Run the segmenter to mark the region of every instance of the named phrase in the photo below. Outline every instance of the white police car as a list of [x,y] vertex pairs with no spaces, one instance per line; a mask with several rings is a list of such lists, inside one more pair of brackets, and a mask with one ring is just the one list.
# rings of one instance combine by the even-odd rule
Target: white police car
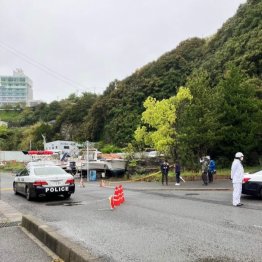
[[249,174],[251,173],[247,173],[244,175],[242,187],[242,194],[257,196],[262,198],[262,170]]
[[68,199],[75,190],[75,184],[73,176],[69,174],[64,170],[60,167],[49,161],[39,161],[37,162],[29,162],[26,167],[21,172],[17,173],[13,183],[13,189],[15,194],[19,193],[25,195],[27,200],[30,200],[34,198],[49,196],[62,195]]

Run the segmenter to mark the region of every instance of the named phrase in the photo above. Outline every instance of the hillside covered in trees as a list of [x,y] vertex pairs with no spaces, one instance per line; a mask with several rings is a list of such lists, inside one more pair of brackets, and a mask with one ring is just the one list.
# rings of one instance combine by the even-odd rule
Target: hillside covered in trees
[[171,150],[174,158],[179,158],[184,162],[194,161],[203,154],[210,154],[226,165],[236,151],[243,151],[249,164],[257,164],[259,158],[262,154],[262,43],[262,2],[258,0],[248,0],[246,4],[240,6],[235,16],[226,21],[218,32],[206,39],[194,38],[188,39],[182,42],[173,50],[166,53],[156,60],[144,66],[125,79],[112,81],[101,96],[85,93],[80,96],[71,95],[68,99],[53,102],[49,104],[44,103],[34,108],[26,108],[9,118],[7,112],[0,115],[1,120],[8,120],[10,128],[1,127],[0,134],[0,150],[21,149],[27,149],[30,141],[39,149],[43,147],[41,134],[45,134],[48,141],[54,140],[99,141],[125,148],[129,142],[140,148],[150,146],[150,142],[141,144],[134,140],[134,133],[139,125],[146,125],[149,130],[153,131],[154,127],[147,123],[143,123],[142,114],[145,110],[144,103],[149,96],[155,98],[157,102],[176,96],[180,87],[186,87],[191,91],[192,99],[176,110],[176,122],[172,125],[176,142]]

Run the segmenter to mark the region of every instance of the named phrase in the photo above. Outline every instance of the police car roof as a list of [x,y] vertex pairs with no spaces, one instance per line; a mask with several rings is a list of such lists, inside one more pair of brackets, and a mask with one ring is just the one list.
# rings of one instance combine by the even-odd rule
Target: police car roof
[[41,167],[39,166],[56,166],[56,165],[54,162],[50,161],[32,161],[34,162],[29,162],[27,165],[28,168],[37,166]]

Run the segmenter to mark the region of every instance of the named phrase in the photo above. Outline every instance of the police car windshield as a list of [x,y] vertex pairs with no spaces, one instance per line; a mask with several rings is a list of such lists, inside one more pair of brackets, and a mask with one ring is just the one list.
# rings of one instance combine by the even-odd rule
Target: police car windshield
[[63,169],[59,167],[54,166],[52,167],[35,167],[34,172],[36,176],[40,176],[57,175],[61,175],[68,174]]

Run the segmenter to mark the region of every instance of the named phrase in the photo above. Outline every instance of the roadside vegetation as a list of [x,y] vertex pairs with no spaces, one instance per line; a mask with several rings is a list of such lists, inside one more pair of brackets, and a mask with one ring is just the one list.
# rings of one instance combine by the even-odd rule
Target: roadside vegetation
[[11,172],[15,173],[20,170],[22,170],[25,166],[25,164],[21,162],[11,161],[7,161],[9,162],[1,163],[0,168],[0,172]]
[[[162,177],[160,170],[155,170],[154,172],[144,173],[133,173],[135,172],[129,173],[127,172],[124,177],[119,178],[122,179],[120,180],[125,179],[135,181],[160,182]],[[9,161],[4,163],[0,163],[0,172],[10,172],[15,173],[21,170],[25,167],[25,163],[13,161]],[[201,172],[199,168],[199,171],[195,171],[195,172],[188,170],[184,170],[182,171],[181,176],[187,181],[196,180],[200,180],[201,178]],[[218,168],[216,174],[217,179],[221,178],[225,179],[229,179],[230,175],[230,168]],[[261,166],[244,166],[245,172],[246,173],[251,173],[256,171],[261,170]],[[175,174],[173,171],[173,167],[170,168],[169,176],[169,180],[173,182],[175,181]]]
[[[161,182],[162,176],[160,170],[159,172],[155,172],[151,174],[134,174],[129,178],[133,181],[138,181],[157,182]],[[187,171],[182,171],[181,176],[187,181],[201,180],[201,171],[197,172]],[[225,179],[229,179],[231,170],[228,168],[224,168],[222,169],[218,169],[215,175],[215,179],[220,179],[218,178]],[[245,167],[245,173],[251,173],[256,171],[261,170],[261,166],[252,166],[250,167]],[[171,171],[168,176],[170,182],[175,182],[175,173]]]

